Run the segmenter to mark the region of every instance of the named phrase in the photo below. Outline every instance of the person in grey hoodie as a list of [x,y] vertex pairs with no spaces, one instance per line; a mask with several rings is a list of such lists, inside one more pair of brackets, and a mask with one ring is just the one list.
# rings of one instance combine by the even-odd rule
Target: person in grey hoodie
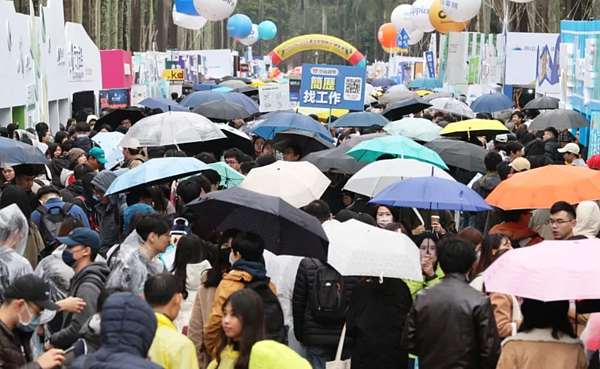
[[80,314],[67,313],[64,317],[62,329],[52,335],[45,345],[46,350],[53,348],[68,349],[79,339],[79,332],[86,322],[96,313],[98,297],[103,289],[110,271],[104,262],[94,262],[100,248],[100,240],[97,232],[86,228],[76,228],[69,236],[56,238],[59,242],[67,246],[62,255],[63,262],[74,269],[75,274],[71,282],[69,296],[82,298],[87,305]]
[[[487,173],[478,180],[474,182],[472,189],[480,195],[484,199],[492,192],[501,181],[501,180],[497,171],[497,167],[502,161],[502,157],[498,154],[494,152],[489,152],[484,159],[484,165],[487,171]],[[489,212],[480,212],[476,214],[475,227],[478,230],[483,233],[485,229],[486,220]]]
[[95,176],[91,183],[94,189],[94,194],[97,198],[98,203],[95,207],[100,229],[100,249],[99,254],[105,257],[109,249],[114,245],[120,241],[121,234],[120,219],[120,209],[118,197],[110,197],[104,195],[112,183],[117,177],[117,173],[109,170],[103,170]]

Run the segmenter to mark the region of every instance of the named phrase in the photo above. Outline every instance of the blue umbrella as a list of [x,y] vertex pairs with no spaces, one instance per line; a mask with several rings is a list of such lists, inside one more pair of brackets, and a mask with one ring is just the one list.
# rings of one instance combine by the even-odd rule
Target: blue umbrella
[[12,166],[20,164],[44,164],[48,165],[50,164],[48,160],[39,148],[27,144],[22,142],[2,137],[0,137],[0,163],[3,167]]
[[290,129],[297,129],[316,133],[329,142],[334,142],[334,141],[329,132],[323,125],[311,118],[294,112],[279,112],[271,115],[269,118],[265,120],[252,131],[255,134],[267,140],[272,140],[278,132]]
[[412,81],[408,84],[408,88],[421,89],[428,89],[432,90],[435,88],[439,88],[443,87],[443,83],[437,79],[433,78],[421,77],[423,78],[419,78]]
[[477,113],[492,113],[505,110],[510,109],[515,105],[511,98],[501,93],[492,93],[483,95],[475,100],[471,105],[472,110]]
[[216,84],[212,83],[205,83],[203,84],[198,84],[193,87],[194,90],[197,91],[209,91],[221,87]]
[[482,211],[491,210],[491,208],[480,195],[462,183],[432,176],[428,177],[413,178],[398,182],[389,186],[382,191],[369,202],[388,206],[414,208],[434,210],[453,210],[477,212]]
[[358,112],[356,113],[350,113],[343,116],[335,121],[333,125],[334,128],[343,127],[371,127],[377,125],[382,127],[388,124],[390,121],[383,116],[379,114],[368,112]]
[[163,112],[176,111],[184,111],[189,112],[189,109],[182,106],[173,100],[168,99],[164,98],[147,98],[140,102],[140,105],[153,109],[160,108]]
[[259,107],[257,103],[251,98],[242,93],[234,92],[229,93],[225,94],[227,101],[239,104],[246,108],[250,114],[255,114],[259,112]]
[[233,91],[233,89],[225,86],[221,86],[219,87],[214,89],[211,91],[222,93],[227,93]]
[[396,85],[397,85],[397,83],[391,79],[387,78],[380,78],[373,80],[374,81],[370,84],[374,87],[390,87]]
[[150,160],[140,165],[118,177],[107,190],[105,195],[110,195],[131,190],[138,187],[145,187],[189,176],[211,169],[210,167],[201,161],[194,158],[176,157],[170,157],[168,158],[158,158]]
[[250,114],[258,113],[259,109],[258,104],[246,95],[239,93],[221,93],[213,91],[199,91],[191,94],[185,97],[179,104],[187,108],[194,108],[205,103],[215,101],[226,101],[235,103],[241,105],[248,110]]

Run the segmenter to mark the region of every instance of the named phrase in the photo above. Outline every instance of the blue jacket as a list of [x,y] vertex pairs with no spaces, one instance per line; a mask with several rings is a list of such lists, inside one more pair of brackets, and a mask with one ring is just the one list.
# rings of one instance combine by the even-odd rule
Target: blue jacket
[[[82,221],[85,227],[90,228],[90,225],[86,214],[78,205],[73,205],[69,211],[69,215],[77,219]],[[44,206],[52,213],[59,213],[59,209],[63,207],[65,203],[59,198],[52,198],[47,200],[46,204]],[[41,213],[37,209],[32,212],[31,216],[31,220],[35,222],[39,229],[41,217]]]
[[[155,369],[162,367],[146,359],[154,338],[157,327],[157,319],[152,309],[141,297],[128,293],[117,293],[110,296],[103,305],[100,331],[101,339],[101,348],[96,352],[91,360],[90,369]],[[74,363],[71,369],[83,369],[88,356],[81,356]]]

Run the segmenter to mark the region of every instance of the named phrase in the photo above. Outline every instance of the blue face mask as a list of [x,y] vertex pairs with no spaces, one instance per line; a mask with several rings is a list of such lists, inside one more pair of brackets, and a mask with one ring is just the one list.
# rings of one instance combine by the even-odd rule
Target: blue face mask
[[20,330],[24,332],[30,333],[34,331],[40,323],[40,317],[38,316],[33,316],[29,310],[27,304],[25,304],[25,307],[30,317],[30,321],[27,323],[23,323],[22,320],[20,313],[19,316],[19,321],[17,327]]

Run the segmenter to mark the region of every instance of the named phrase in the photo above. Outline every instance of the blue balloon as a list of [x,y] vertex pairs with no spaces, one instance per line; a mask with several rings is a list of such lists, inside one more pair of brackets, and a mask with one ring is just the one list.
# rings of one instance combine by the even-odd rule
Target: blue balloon
[[199,16],[199,15],[194,5],[194,1],[192,0],[176,0],[174,1],[175,7],[177,12],[180,13],[193,16]]
[[238,39],[242,39],[248,36],[252,31],[252,23],[251,19],[247,16],[243,14],[237,14],[231,17],[230,17],[227,23],[227,29],[229,34],[234,38]]
[[277,26],[271,21],[264,21],[259,24],[258,29],[259,27],[259,35],[260,39],[266,40],[270,40],[274,38],[276,36],[277,32]]

